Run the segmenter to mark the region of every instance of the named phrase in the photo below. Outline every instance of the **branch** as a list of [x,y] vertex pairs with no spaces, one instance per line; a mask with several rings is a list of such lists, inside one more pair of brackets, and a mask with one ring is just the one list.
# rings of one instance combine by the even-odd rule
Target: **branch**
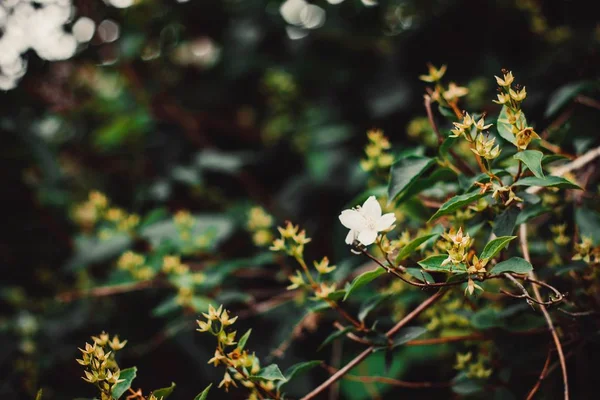
[[[340,379],[345,375],[353,368],[365,359],[375,350],[375,346],[370,346],[362,352],[342,368],[340,369],[324,382],[299,400],[308,400],[312,399],[325,390],[331,385]],[[440,290],[422,303],[410,313],[408,314],[385,334],[390,339],[403,327],[409,322],[418,316],[419,314],[439,300],[446,292],[446,290]]]
[[[381,383],[400,387],[417,389],[422,388],[442,388],[451,386],[452,382],[409,382],[381,376],[360,376],[348,374],[343,377],[345,379],[365,383]],[[338,372],[338,369],[324,364],[323,366],[328,372],[333,374]]]
[[154,279],[150,280],[129,283],[110,286],[105,286],[88,289],[70,291],[59,293],[56,297],[58,301],[65,302],[70,302],[77,299],[87,297],[100,297],[129,292],[141,290],[149,288],[170,286],[163,281]]
[[[540,304],[540,308],[550,331],[556,347],[562,372],[564,391],[564,400],[569,400],[568,376],[566,362],[561,343],[551,318],[544,304]],[[527,224],[520,224],[519,238],[524,259],[529,262],[531,262],[528,245],[527,236]],[[533,285],[534,295],[539,302],[543,302],[539,289],[536,285]],[[530,279],[537,280],[535,273],[532,271],[528,274]]]
[[527,400],[532,400],[534,395],[538,390],[541,385],[542,381],[545,379],[548,374],[548,370],[550,365],[551,357],[551,353],[552,355],[551,349],[549,349],[545,363],[538,379],[536,383],[532,389],[530,391],[526,399]]

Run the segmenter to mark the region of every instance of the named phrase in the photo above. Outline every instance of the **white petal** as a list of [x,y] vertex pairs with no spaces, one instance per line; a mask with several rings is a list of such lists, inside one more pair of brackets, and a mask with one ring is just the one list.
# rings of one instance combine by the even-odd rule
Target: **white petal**
[[393,225],[396,220],[394,213],[387,213],[380,217],[376,222],[376,227],[377,231],[382,231],[387,229]]
[[353,230],[361,230],[365,228],[366,223],[365,219],[361,213],[355,210],[344,210],[339,216],[340,222],[347,228]]
[[370,217],[375,220],[381,217],[382,211],[379,203],[374,196],[370,196],[365,202],[360,210],[363,214]]
[[346,244],[352,245],[357,235],[357,231],[353,230],[350,230],[345,240]]
[[370,244],[374,243],[377,237],[377,231],[373,230],[364,230],[359,233],[358,238],[359,242],[366,246],[370,245]]

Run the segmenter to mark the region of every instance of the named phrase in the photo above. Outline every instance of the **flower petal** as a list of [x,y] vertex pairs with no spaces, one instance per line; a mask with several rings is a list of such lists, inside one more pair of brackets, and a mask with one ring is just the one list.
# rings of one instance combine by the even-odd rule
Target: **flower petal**
[[364,217],[359,211],[355,210],[344,210],[339,216],[340,222],[347,228],[353,230],[359,230],[364,229],[366,222]]
[[357,236],[357,231],[353,230],[350,230],[347,235],[345,240],[346,244],[352,245]]
[[370,244],[374,243],[377,237],[377,231],[375,230],[363,230],[359,232],[358,238],[359,242],[366,246],[370,245]]
[[370,217],[375,220],[381,217],[382,212],[381,207],[375,196],[370,196],[364,203],[360,211],[365,215]]
[[393,225],[396,220],[395,214],[393,213],[387,213],[382,216],[376,221],[376,227],[377,231],[381,231],[385,230],[389,228]]

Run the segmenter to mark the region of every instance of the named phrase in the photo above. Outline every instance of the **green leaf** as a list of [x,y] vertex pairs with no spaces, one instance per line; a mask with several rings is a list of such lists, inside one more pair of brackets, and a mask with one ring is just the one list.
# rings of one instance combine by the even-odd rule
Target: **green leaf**
[[503,236],[494,239],[488,243],[487,243],[482,252],[479,258],[482,259],[492,259],[496,255],[503,249],[505,248],[508,243],[516,238],[516,236]]
[[433,221],[442,216],[452,214],[457,210],[483,197],[486,194],[479,193],[479,191],[475,191],[453,197],[444,203],[428,221]]
[[594,245],[600,245],[600,214],[588,208],[578,207],[575,211],[575,220],[580,232],[580,235],[592,238]]
[[427,329],[424,327],[407,327],[400,330],[399,332],[395,337],[392,348],[394,348],[404,344],[417,338],[421,336],[427,332]]
[[[516,136],[512,132],[512,127],[508,119],[507,107],[503,106],[499,115],[497,122],[497,129],[500,136],[511,143],[516,144]],[[523,112],[521,112],[521,116],[517,124],[519,126],[527,126],[526,118]]]
[[162,302],[151,311],[152,315],[156,317],[161,317],[171,313],[176,310],[180,309],[180,305],[177,301],[176,296],[172,296]]
[[490,273],[498,274],[506,272],[512,272],[520,274],[526,274],[533,270],[532,264],[524,259],[519,257],[513,257],[497,264],[491,269]]
[[447,272],[466,273],[466,266],[463,264],[453,265],[455,264],[450,263],[446,265],[442,266],[443,261],[447,259],[447,255],[435,255],[427,258],[417,263],[424,269],[428,271],[437,272]]
[[262,379],[270,381],[286,381],[286,377],[282,373],[279,368],[276,364],[273,364],[261,369],[257,374],[250,377],[256,379]]
[[431,158],[419,156],[409,156],[395,162],[391,167],[389,183],[388,184],[388,202],[391,203],[399,194],[408,189],[418,180],[418,178],[437,162],[435,158]]
[[496,217],[494,221],[493,228],[493,232],[497,237],[504,236],[509,236],[513,234],[516,224],[517,219],[520,213],[519,209],[515,207],[509,207]]
[[541,164],[543,156],[543,154],[541,151],[533,150],[524,150],[526,151],[517,152],[512,158],[522,161],[533,173],[537,178],[544,179],[544,175]]
[[361,306],[357,315],[360,322],[364,322],[368,314],[384,300],[388,297],[387,295],[377,294],[370,298],[365,301]]
[[402,261],[412,254],[419,246],[431,238],[435,236],[440,236],[436,233],[432,233],[434,234],[429,234],[415,239],[401,249],[398,254],[396,258],[396,262]]
[[452,109],[441,105],[438,107],[440,114],[447,118],[449,118],[453,120],[456,120],[456,115]]
[[570,181],[564,178],[555,176],[547,176],[543,179],[536,177],[528,177],[520,179],[512,185],[517,186],[532,186],[551,187],[555,187],[565,189],[577,189],[581,190],[582,188]]
[[541,204],[537,204],[531,206],[525,207],[519,214],[516,221],[516,225],[519,225],[528,221],[547,212],[552,211],[546,207]]
[[436,168],[432,173],[427,176],[423,176],[420,178],[412,185],[396,197],[396,204],[402,203],[413,196],[433,187],[439,182],[453,182],[456,178],[456,173],[447,168]]
[[344,328],[345,329],[335,331],[328,336],[321,344],[318,348],[317,351],[321,350],[323,348],[327,345],[335,340],[340,337],[345,336],[345,334],[353,329],[353,327],[352,326],[348,326]]
[[157,399],[165,399],[170,395],[171,395],[176,385],[173,381],[170,387],[162,388],[154,390],[152,393]]
[[343,302],[347,299],[352,292],[363,286],[367,284],[378,277],[386,272],[384,268],[378,267],[376,269],[363,273],[355,278],[346,290],[345,296],[343,298]]
[[239,340],[237,346],[240,350],[243,350],[251,334],[252,329],[248,329],[248,330]]
[[406,272],[410,275],[424,283],[426,279],[428,283],[432,283],[435,282],[434,278],[427,272],[420,268],[406,268]]
[[212,383],[211,383],[200,393],[193,399],[196,400],[206,400],[211,387],[212,387]]
[[137,367],[130,367],[132,368],[122,369],[120,373],[119,379],[123,381],[116,384],[112,389],[112,396],[118,400],[131,386],[132,382],[135,378],[137,373]]
[[291,366],[286,370],[285,375],[286,380],[278,383],[277,387],[279,388],[284,385],[295,377],[300,375],[317,366],[321,365],[322,361],[318,360],[309,361],[298,363]]
[[549,100],[544,116],[549,117],[553,115],[568,103],[576,96],[580,93],[585,89],[591,86],[594,82],[584,81],[582,82],[577,82],[571,83],[561,87],[552,94]]

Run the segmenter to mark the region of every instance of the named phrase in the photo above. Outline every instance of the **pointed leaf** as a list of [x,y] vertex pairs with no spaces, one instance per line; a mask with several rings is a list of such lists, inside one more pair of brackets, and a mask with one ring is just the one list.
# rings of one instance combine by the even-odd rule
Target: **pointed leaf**
[[427,258],[417,263],[424,269],[428,271],[437,272],[443,272],[466,273],[466,266],[463,264],[453,265],[455,264],[450,263],[446,265],[442,266],[442,263],[447,259],[447,255],[435,255]]
[[357,315],[360,322],[364,322],[364,321],[368,314],[384,300],[388,297],[387,295],[377,294],[372,297],[366,300],[361,306]]
[[424,283],[431,283],[435,282],[434,278],[427,272],[420,268],[406,268],[406,272],[410,275]]
[[503,236],[508,236],[513,234],[516,224],[517,219],[520,214],[520,210],[515,207],[509,207],[496,217],[494,221],[493,233],[498,237]]
[[251,334],[252,329],[248,329],[248,330],[239,340],[237,346],[240,350],[243,350],[245,347],[246,343],[249,338]]
[[212,387],[212,383],[211,383],[200,393],[193,399],[196,400],[207,400],[207,397],[211,387]]
[[388,184],[388,202],[392,202],[400,193],[406,190],[416,182],[421,175],[437,162],[435,158],[431,158],[419,156],[409,156],[395,162],[391,167],[389,183]]
[[321,344],[318,348],[317,351],[321,350],[323,348],[327,345],[332,342],[336,339],[340,337],[345,336],[345,334],[353,329],[353,327],[352,326],[348,326],[341,330],[338,330],[330,334]]
[[[516,138],[512,131],[512,127],[508,119],[507,107],[503,106],[498,118],[497,123],[497,129],[500,136],[511,143],[516,144]],[[525,115],[521,111],[521,116],[517,124],[519,126],[527,126]]]
[[135,378],[137,373],[137,368],[135,367],[125,369],[121,370],[120,373],[119,379],[123,381],[116,384],[112,389],[112,396],[118,400],[131,386],[132,382]]
[[298,363],[291,366],[286,370],[285,375],[286,380],[278,382],[277,388],[279,388],[284,385],[295,377],[301,375],[309,370],[322,364],[322,361],[318,360],[309,361]]
[[541,164],[543,156],[543,154],[541,151],[533,150],[527,150],[516,153],[512,158],[522,161],[532,172],[537,178],[544,179],[544,175]]
[[286,381],[286,379],[276,364],[272,364],[262,369],[255,375],[249,377],[251,378],[258,379],[262,379],[270,381],[275,381],[279,380],[282,381]]
[[433,221],[442,216],[452,214],[457,210],[483,197],[486,194],[482,194],[478,191],[474,191],[453,197],[444,203],[428,221]]
[[579,189],[579,190],[583,189],[576,184],[564,178],[555,176],[547,176],[543,179],[536,177],[528,177],[520,179],[514,183],[514,186],[532,186],[551,187],[555,187],[565,189]]
[[574,97],[584,90],[594,85],[594,82],[586,81],[577,82],[571,83],[561,87],[552,94],[549,100],[544,116],[547,117],[551,116],[572,100]]
[[345,301],[349,296],[352,292],[363,286],[367,284],[378,277],[386,272],[384,268],[378,267],[376,269],[363,273],[355,278],[346,290],[345,295],[343,299]]
[[177,385],[173,382],[172,381],[171,386],[154,390],[152,393],[158,400],[162,399],[166,399],[169,395],[171,395],[176,386]]
[[439,236],[439,234],[436,233],[432,234],[426,235],[415,239],[401,249],[398,254],[396,258],[396,262],[402,261],[409,256],[422,244],[431,238],[435,236]]
[[482,252],[479,258],[482,259],[492,259],[496,255],[503,249],[505,248],[508,243],[516,238],[516,236],[503,236],[494,239],[488,243],[487,243]]
[[497,274],[508,272],[512,272],[520,274],[526,274],[533,270],[532,264],[524,259],[519,257],[513,257],[497,264],[491,269],[490,273]]
[[419,337],[426,333],[427,329],[424,327],[407,327],[402,329],[401,329],[394,339],[392,348],[402,345]]

